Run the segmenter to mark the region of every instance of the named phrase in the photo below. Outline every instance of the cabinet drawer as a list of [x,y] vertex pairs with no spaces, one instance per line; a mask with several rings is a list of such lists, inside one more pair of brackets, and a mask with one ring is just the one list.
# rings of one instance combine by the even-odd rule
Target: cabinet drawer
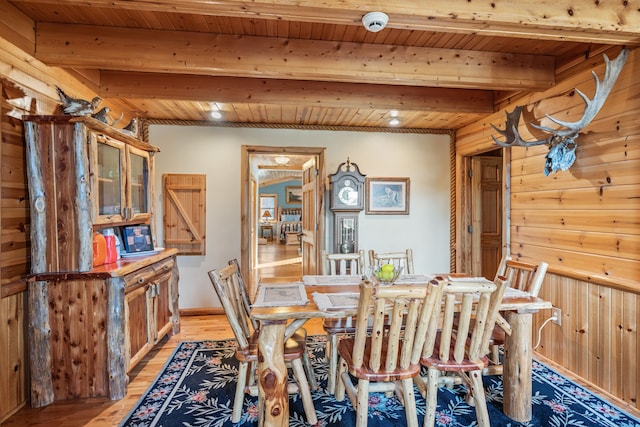
[[161,273],[165,273],[169,271],[173,268],[174,264],[174,260],[173,258],[170,258],[163,260],[156,263],[152,266],[156,272],[156,273],[160,274]]
[[174,264],[173,258],[169,258],[158,262],[152,265],[146,267],[124,276],[123,279],[126,284],[126,288],[125,292],[129,292],[146,283],[159,274],[165,273],[171,270]]

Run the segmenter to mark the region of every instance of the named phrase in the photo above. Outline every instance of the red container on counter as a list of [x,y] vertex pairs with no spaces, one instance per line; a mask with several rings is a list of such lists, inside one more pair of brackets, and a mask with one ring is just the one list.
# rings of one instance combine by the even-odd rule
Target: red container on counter
[[104,263],[109,264],[117,261],[118,257],[117,247],[116,242],[116,238],[113,229],[108,229],[103,230],[103,235],[105,239],[106,247],[106,255]]
[[93,267],[104,265],[107,253],[106,248],[106,241],[104,236],[98,232],[94,232],[93,237]]

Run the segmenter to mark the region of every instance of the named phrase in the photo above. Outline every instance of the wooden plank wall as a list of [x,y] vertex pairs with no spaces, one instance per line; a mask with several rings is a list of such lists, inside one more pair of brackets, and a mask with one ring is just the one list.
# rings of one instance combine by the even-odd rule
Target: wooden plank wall
[[0,142],[0,287],[0,348],[2,352],[0,362],[0,423],[26,404],[28,396],[28,354],[26,350],[26,286],[23,279],[30,269],[29,225],[30,221],[28,192],[26,184],[24,147],[21,122],[7,115],[15,108],[8,101],[18,95],[10,84],[0,82]]
[[[538,352],[565,367],[596,386],[639,409],[638,390],[640,382],[640,342],[637,331],[640,320],[640,170],[640,118],[640,50],[632,51],[620,76],[602,110],[578,139],[577,160],[569,171],[544,176],[543,169],[547,146],[511,149],[510,248],[513,257],[527,261],[545,260],[551,265],[540,294],[562,310],[562,326],[551,324],[545,327]],[[525,105],[532,109],[534,120],[549,125],[543,114],[548,113],[563,120],[574,121],[582,114],[583,103],[572,88],[577,87],[590,97],[594,93],[593,69],[601,78],[604,73],[604,61],[600,53],[558,75],[558,85],[551,90],[499,106],[500,110],[484,121],[459,130],[456,146],[458,156],[474,155],[493,148],[491,122],[504,129],[504,109],[510,110],[516,105]],[[527,141],[534,139],[522,124],[519,131]],[[550,313],[539,313],[536,320],[536,329]],[[610,58],[617,56],[619,49],[608,52]]]

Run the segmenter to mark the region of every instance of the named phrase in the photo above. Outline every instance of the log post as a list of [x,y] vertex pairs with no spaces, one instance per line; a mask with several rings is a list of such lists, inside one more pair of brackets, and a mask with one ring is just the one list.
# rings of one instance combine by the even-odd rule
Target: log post
[[39,134],[37,124],[32,122],[24,122],[25,133],[27,168],[27,172],[30,200],[31,230],[30,234],[31,240],[31,273],[41,273],[47,271],[47,261],[46,257],[47,239],[47,231],[46,227],[47,219],[45,186],[42,171],[41,154],[39,144]]
[[171,313],[172,329],[172,334],[175,335],[180,332],[179,300],[179,289],[178,285],[179,281],[179,271],[176,256],[173,256],[173,262],[170,281],[168,289],[169,293],[169,309]]
[[259,401],[264,402],[264,427],[289,427],[289,412],[287,387],[288,375],[284,360],[284,337],[286,326],[286,321],[264,321],[259,336],[258,361]]
[[77,253],[79,271],[90,271],[93,267],[93,221],[92,198],[90,188],[89,159],[87,146],[88,138],[86,128],[83,123],[76,123],[74,127],[74,147],[76,187],[75,192],[75,206],[76,222],[78,225],[78,238]]
[[[31,407],[37,407],[46,406],[53,402],[54,397],[51,374],[50,327],[49,318],[48,283],[44,281],[37,281],[28,283],[28,333],[30,361],[31,393]],[[38,128],[35,123],[24,122],[26,147],[27,173],[29,188],[31,212],[31,273],[41,273],[47,271],[47,259],[46,255],[47,241],[46,224],[47,220],[46,209],[46,197],[41,165],[41,153],[39,147],[39,137]]]
[[125,397],[126,393],[128,360],[129,356],[123,349],[125,349],[126,328],[125,315],[125,282],[122,277],[114,277],[106,281],[108,296],[107,311],[108,315],[107,320],[107,354],[109,386],[109,397],[113,400],[117,400]]
[[[508,311],[505,318],[512,328],[512,334],[505,337],[505,352],[503,374],[503,408],[505,415],[514,420],[523,423],[530,422],[532,415],[532,312],[518,312]],[[516,394],[516,390],[521,391]]]
[[37,281],[28,283],[29,302],[28,327],[31,385],[31,407],[37,407],[46,406],[53,402],[54,397],[51,372],[50,329],[48,296],[48,283],[44,281]]

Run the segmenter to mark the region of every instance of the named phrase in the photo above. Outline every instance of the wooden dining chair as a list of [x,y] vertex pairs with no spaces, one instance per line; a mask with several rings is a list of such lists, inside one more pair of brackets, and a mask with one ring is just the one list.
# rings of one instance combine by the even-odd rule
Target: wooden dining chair
[[434,427],[437,402],[438,387],[443,374],[449,373],[460,377],[467,390],[467,399],[475,408],[478,426],[483,427],[490,427],[482,379],[483,370],[488,364],[489,343],[503,295],[509,281],[501,277],[492,282],[485,281],[471,282],[449,282],[442,290],[442,311],[434,312],[428,325],[420,363],[427,368],[427,378],[415,377],[415,382],[426,401],[426,409],[424,427]]
[[[251,305],[251,299],[248,294],[248,290],[239,265],[239,262],[235,258],[228,261],[228,265],[234,265],[236,269],[236,279],[238,288],[238,292],[241,298],[242,304],[246,318],[250,321],[254,331],[258,334],[260,327],[260,322],[250,317]],[[308,352],[303,352],[303,363],[311,389],[315,390],[319,387],[316,378]],[[305,328],[299,328],[295,333],[296,340],[304,340],[306,343],[307,333]],[[250,369],[250,378],[249,383],[253,385],[255,369]]]
[[321,273],[324,275],[363,275],[366,266],[365,261],[365,254],[364,250],[360,250],[356,253],[327,253],[324,249],[321,252]]
[[[536,264],[513,260],[510,256],[505,256],[501,261],[496,274],[496,278],[501,276],[506,277],[510,287],[521,290],[528,293],[532,296],[537,297],[541,288],[548,268],[548,264],[542,261]],[[510,327],[502,314],[499,314],[496,325],[492,334],[490,345],[491,351],[490,358],[491,364],[485,372],[485,374],[496,375],[501,375],[503,370],[499,359],[500,347],[504,345],[507,333],[511,333]]]
[[[249,383],[249,370],[254,371],[258,360],[258,331],[250,327],[251,322],[245,309],[242,294],[238,284],[237,264],[231,264],[219,270],[214,269],[208,272],[210,279],[223,307],[228,320],[237,342],[237,346],[234,354],[239,363],[237,381],[232,413],[232,422],[236,423],[240,421],[245,393],[255,396],[259,396],[257,385]],[[284,361],[291,367],[297,384],[291,384],[287,388],[290,393],[300,393],[307,420],[312,425],[318,422],[310,391],[309,383],[303,365],[303,358],[306,352],[306,336],[295,335],[284,343]],[[259,401],[259,411],[263,410],[264,406],[263,402]]]
[[392,264],[397,267],[400,266],[403,268],[402,273],[407,274],[414,274],[414,269],[412,249],[406,249],[405,251],[391,252],[377,252],[371,248],[368,253],[369,257],[369,265],[373,267],[380,266],[387,263]]
[[[344,318],[329,318],[323,319],[323,327],[327,336],[327,343],[325,351],[328,363],[328,369],[327,392],[333,394],[335,390],[338,358],[337,345],[340,334],[351,334],[355,333],[355,325],[353,316]],[[363,275],[365,272],[365,254],[364,250],[360,250],[356,253],[350,253],[346,254],[338,253],[328,253],[322,249],[321,254],[321,271],[323,275],[341,275],[354,274]]]
[[[355,337],[340,339],[338,349],[340,357],[339,374],[335,396],[337,401],[342,401],[346,392],[356,410],[356,426],[367,426],[369,393],[375,392],[396,393],[399,400],[404,406],[408,427],[417,427],[418,423],[414,393],[413,378],[419,376],[421,351],[426,338],[427,327],[434,314],[440,311],[439,305],[442,290],[447,280],[440,277],[423,286],[408,285],[378,286],[368,281],[361,282]],[[357,385],[352,381],[351,376],[357,378]]]

